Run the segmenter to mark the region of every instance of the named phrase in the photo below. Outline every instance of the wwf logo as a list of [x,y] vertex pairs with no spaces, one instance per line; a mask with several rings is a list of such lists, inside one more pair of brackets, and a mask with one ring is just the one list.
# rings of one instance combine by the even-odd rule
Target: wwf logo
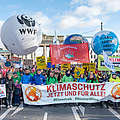
[[35,20],[32,20],[34,19],[25,15],[18,15],[17,18],[18,22],[22,25],[24,25],[24,24],[28,26],[29,27],[34,27],[35,25]]

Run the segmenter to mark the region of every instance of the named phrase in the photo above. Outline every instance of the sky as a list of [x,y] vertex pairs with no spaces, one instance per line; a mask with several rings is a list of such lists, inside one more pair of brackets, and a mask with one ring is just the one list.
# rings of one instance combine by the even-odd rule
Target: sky
[[43,33],[48,34],[54,34],[55,29],[56,30],[58,35],[66,35],[74,33],[79,33],[85,36],[91,35],[92,37],[96,32],[100,31],[100,23],[103,22],[103,29],[105,30],[109,30],[115,32],[119,39],[120,37],[120,0],[0,0],[0,29],[5,20],[8,18],[13,15],[20,14],[25,14],[33,17],[37,22],[41,24],[41,28]]

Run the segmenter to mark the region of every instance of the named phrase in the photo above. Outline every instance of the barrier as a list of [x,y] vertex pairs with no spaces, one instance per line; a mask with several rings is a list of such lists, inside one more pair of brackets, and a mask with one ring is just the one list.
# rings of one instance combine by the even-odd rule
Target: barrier
[[34,86],[26,84],[22,85],[23,94],[24,98],[24,102],[25,104],[34,105],[46,105],[51,104],[68,103],[96,103],[102,101],[106,101],[110,100],[114,102],[120,102],[120,83],[108,83],[110,82],[102,83],[85,83],[72,82],[68,83],[60,83],[52,85],[48,85],[42,86],[38,85]]

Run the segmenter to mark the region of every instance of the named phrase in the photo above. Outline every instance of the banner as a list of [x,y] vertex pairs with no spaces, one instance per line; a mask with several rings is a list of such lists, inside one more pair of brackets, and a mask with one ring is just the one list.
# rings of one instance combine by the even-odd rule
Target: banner
[[29,66],[33,65],[33,59],[24,59],[23,62],[24,67],[25,66]]
[[17,57],[11,57],[11,62],[14,64],[20,64],[21,62],[21,58]]
[[46,63],[45,56],[40,56],[42,57],[36,57],[36,61],[37,69],[46,69]]
[[[115,71],[120,71],[120,56],[109,56],[109,60],[114,64]],[[104,62],[104,59],[102,55],[98,55],[98,70],[101,71],[110,71],[110,68],[109,70],[106,66],[105,68]]]
[[108,83],[110,82],[104,83],[85,83],[71,82],[69,83],[58,83],[58,84],[39,86],[41,85],[34,86],[26,84],[23,84],[22,87],[24,99],[24,103],[26,104],[33,105],[41,105],[65,103],[95,103],[97,102],[110,100],[114,102],[120,102],[120,83]]
[[61,64],[61,71],[65,71],[71,68],[71,64],[69,63],[67,64]]
[[0,84],[0,98],[5,98],[6,96],[6,89],[5,84]]
[[113,71],[111,72],[115,72],[114,63],[113,65],[112,61],[110,61],[108,56],[103,50],[104,63],[104,65],[109,69]]
[[82,66],[83,69],[87,69],[87,71],[90,71],[88,72],[93,71],[94,74],[95,72],[95,63],[83,63]]
[[83,43],[79,44],[65,45],[50,45],[50,49],[51,59],[52,64],[64,64],[74,62],[85,63],[89,63],[89,56],[88,43]]
[[80,75],[83,74],[84,74],[84,69],[79,67],[75,67],[74,74],[75,72],[74,77],[76,78],[80,78]]

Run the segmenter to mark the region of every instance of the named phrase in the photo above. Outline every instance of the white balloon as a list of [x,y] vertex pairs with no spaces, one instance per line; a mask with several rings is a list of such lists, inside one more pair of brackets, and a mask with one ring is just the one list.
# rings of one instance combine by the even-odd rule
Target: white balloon
[[32,18],[25,15],[17,15],[13,16],[9,18],[5,22],[2,27],[1,32],[1,39],[6,48],[12,53],[19,55],[24,55],[34,52],[38,47],[42,40],[41,37],[42,33],[41,35],[40,25],[36,23],[36,21]]

